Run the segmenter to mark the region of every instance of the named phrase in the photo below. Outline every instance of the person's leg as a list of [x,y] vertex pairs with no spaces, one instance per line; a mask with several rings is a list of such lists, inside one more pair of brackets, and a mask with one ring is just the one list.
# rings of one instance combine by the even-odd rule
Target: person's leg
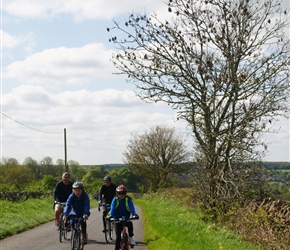
[[87,237],[88,239],[87,232],[87,225],[85,220],[83,221],[81,221],[81,225],[83,237],[83,243],[86,244],[87,244]]
[[133,223],[130,221],[126,223],[127,229],[128,227],[128,233],[129,237],[133,237],[134,236],[133,229]]
[[75,224],[74,226],[74,218],[76,217],[69,217],[68,219],[70,222],[72,231],[71,229],[72,233],[71,234],[71,242],[70,240],[71,244],[71,249],[73,249],[73,244],[74,230],[75,226],[74,228]]
[[102,216],[103,222],[103,232],[106,232],[104,231],[105,229],[106,220],[107,212],[106,211],[103,211],[103,218]]
[[82,221],[81,222],[82,232],[83,234],[87,234],[87,225],[85,220],[84,220]]
[[59,218],[59,217],[61,213],[61,205],[59,204],[55,204],[55,212],[54,210],[55,222],[56,226],[58,226]]
[[133,238],[134,235],[133,230],[133,225],[132,221],[130,221],[126,223],[126,225],[128,229],[129,240],[131,245],[136,245],[136,243],[134,239]]
[[121,237],[122,226],[121,223],[115,223],[115,229],[116,237],[115,246],[115,250],[119,250],[120,249]]

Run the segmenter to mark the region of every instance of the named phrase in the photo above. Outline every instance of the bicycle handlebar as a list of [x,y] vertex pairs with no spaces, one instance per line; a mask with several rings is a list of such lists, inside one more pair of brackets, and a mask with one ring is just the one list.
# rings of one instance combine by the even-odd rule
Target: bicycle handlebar
[[67,203],[65,202],[54,201],[54,205],[55,204],[65,205]]
[[63,202],[55,201],[53,203],[53,209],[55,209],[55,205],[58,204],[62,206],[60,207],[64,207],[66,203],[67,202]]
[[137,215],[135,216],[131,216],[128,218],[123,217],[118,219],[116,219],[112,217],[110,219],[111,221],[115,221],[117,223],[125,222],[134,220],[138,220],[139,218],[139,216]]
[[80,221],[78,222],[84,221],[86,220],[82,217],[77,217],[79,218],[74,218],[75,221]]
[[108,208],[110,208],[110,204],[101,202],[101,203],[98,204],[98,211],[100,211],[100,207],[102,206]]

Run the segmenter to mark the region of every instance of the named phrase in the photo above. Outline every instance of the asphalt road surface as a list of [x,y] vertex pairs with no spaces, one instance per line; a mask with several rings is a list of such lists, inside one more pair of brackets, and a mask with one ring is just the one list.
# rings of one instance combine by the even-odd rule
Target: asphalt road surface
[[[22,250],[26,249],[35,250],[70,250],[70,241],[66,240],[61,243],[59,241],[59,235],[53,222],[50,222],[39,226],[35,228],[5,239],[0,241],[0,250]],[[104,233],[102,233],[102,210],[100,213],[96,207],[91,210],[91,215],[87,223],[87,228],[89,243],[84,246],[84,250],[114,250],[114,246],[115,242],[113,241],[107,243],[105,240]],[[136,242],[136,247],[135,245],[134,250],[145,250],[147,249],[144,242],[143,223],[142,213],[139,207],[135,206],[137,215],[138,214],[141,219],[133,221],[134,231],[134,238]],[[69,235],[70,238],[70,232]]]

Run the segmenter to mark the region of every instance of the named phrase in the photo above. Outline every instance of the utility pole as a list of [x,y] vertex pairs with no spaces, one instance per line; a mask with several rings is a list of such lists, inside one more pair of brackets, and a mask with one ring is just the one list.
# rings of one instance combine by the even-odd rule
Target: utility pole
[[64,160],[65,164],[65,172],[68,172],[67,157],[67,151],[66,136],[66,128],[64,128],[64,144],[65,158],[65,162]]

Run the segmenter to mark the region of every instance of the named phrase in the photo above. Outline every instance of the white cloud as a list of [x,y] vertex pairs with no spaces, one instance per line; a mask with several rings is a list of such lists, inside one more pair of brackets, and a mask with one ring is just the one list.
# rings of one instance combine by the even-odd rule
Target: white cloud
[[10,78],[17,79],[23,83],[49,86],[53,86],[59,84],[63,85],[68,84],[76,84],[80,85],[91,81],[94,79],[103,79],[111,76],[112,72],[116,71],[110,61],[112,51],[105,49],[104,45],[97,43],[92,44],[88,44],[78,48],[66,48],[66,47],[46,49],[40,52],[31,55],[20,61],[15,61],[6,67],[3,73],[3,79]]
[[102,18],[107,19],[111,19],[117,15],[126,14],[132,13],[134,11],[143,13],[146,8],[146,13],[150,12],[149,13],[165,5],[162,0],[145,0],[141,1],[131,0],[122,0],[124,1],[113,0],[109,1],[103,0],[94,1],[90,0],[69,0],[71,1],[63,0],[52,0],[48,1],[30,0],[23,1],[21,0],[10,0],[3,2],[3,10],[11,14],[19,17],[32,18],[57,18],[61,14],[69,14],[73,15],[76,20],[89,19],[98,19]]
[[[18,161],[23,161],[25,157],[30,156],[37,160],[47,155],[51,157],[56,161],[59,158],[63,158],[62,154],[63,142],[63,129],[67,129],[69,155],[69,159],[75,160],[83,164],[96,164],[112,162],[122,163],[122,153],[132,133],[135,132],[143,133],[150,125],[165,124],[172,127],[177,127],[179,131],[184,131],[184,124],[175,122],[174,113],[169,109],[164,113],[164,104],[147,104],[143,102],[135,96],[134,92],[126,90],[122,91],[110,89],[106,90],[92,92],[85,90],[69,91],[61,93],[55,94],[50,93],[42,87],[20,86],[8,94],[3,95],[2,99],[3,105],[2,109],[3,113],[13,119],[12,120],[2,115],[2,143],[3,147],[2,152],[4,156],[13,157],[14,152],[18,151],[17,155]],[[91,152],[90,158],[86,156],[88,152]]]
[[1,45],[2,49],[5,48],[11,49],[12,48],[18,45],[19,43],[19,39],[16,37],[2,30],[1,31]]

